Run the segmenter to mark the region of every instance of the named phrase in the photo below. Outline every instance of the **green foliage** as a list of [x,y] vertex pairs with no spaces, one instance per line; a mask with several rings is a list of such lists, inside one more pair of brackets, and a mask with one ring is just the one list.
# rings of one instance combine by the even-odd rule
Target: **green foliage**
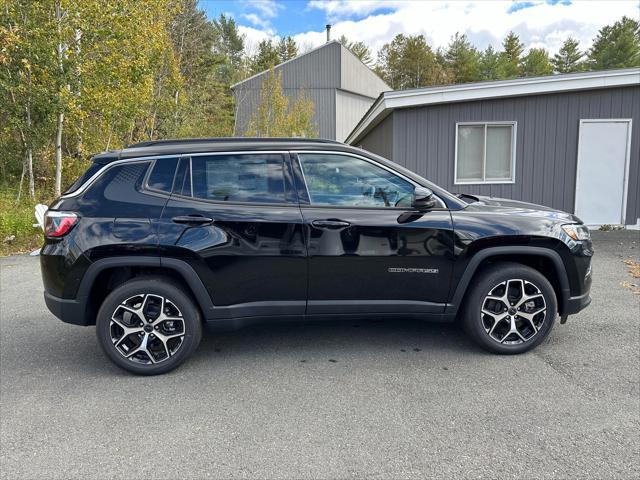
[[571,37],[569,37],[564,42],[558,52],[556,53],[551,61],[553,68],[556,73],[567,73],[578,72],[584,70],[584,64],[582,60],[585,54],[579,50],[579,42]]
[[472,82],[481,78],[481,56],[477,49],[471,45],[466,36],[456,33],[452,39],[444,55],[444,64],[453,82],[458,83]]
[[480,80],[494,80],[499,78],[499,73],[500,55],[490,44],[482,54],[480,60]]
[[258,45],[258,51],[253,57],[250,62],[250,74],[253,75],[269,69],[280,63],[278,46],[269,40],[261,40]]
[[510,31],[503,41],[503,50],[499,56],[497,68],[498,78],[503,79],[515,78],[522,75],[521,64],[521,57],[524,50],[524,45],[516,34]]
[[625,16],[621,20],[616,22],[611,26],[606,26],[601,29],[596,37],[588,54],[588,61],[591,69],[596,70],[609,69],[640,66],[640,23],[636,20]]
[[289,106],[289,100],[283,91],[281,71],[276,73],[272,66],[264,79],[261,86],[259,105],[254,112],[244,135],[252,137],[317,137],[317,129],[313,121],[314,111],[314,103],[307,98],[302,90],[293,104]]
[[21,252],[26,252],[31,251],[42,245],[42,230],[32,227],[36,221],[34,215],[35,200],[25,199],[19,202],[14,201],[17,193],[16,189],[4,186],[0,186],[0,256]]
[[521,68],[522,76],[527,77],[549,75],[553,73],[553,68],[546,50],[538,48],[533,48],[521,59]]
[[287,61],[297,56],[298,52],[298,48],[295,41],[292,37],[288,36],[282,38],[278,43],[277,47],[278,51],[278,59],[280,63]]
[[398,33],[390,43],[385,44],[379,52],[376,70],[393,89],[415,88],[429,85],[447,83],[448,79],[445,71],[436,54],[427,43],[424,35],[406,36]]

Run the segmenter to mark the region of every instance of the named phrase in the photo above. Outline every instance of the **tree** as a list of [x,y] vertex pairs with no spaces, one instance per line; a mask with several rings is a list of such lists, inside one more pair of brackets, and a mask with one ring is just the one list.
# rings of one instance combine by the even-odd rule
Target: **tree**
[[380,51],[376,70],[393,89],[413,88],[448,82],[447,75],[439,62],[436,54],[427,43],[423,35],[407,36],[399,33],[391,42],[384,45]]
[[258,53],[251,59],[250,66],[250,74],[256,74],[267,70],[280,63],[279,56],[279,52],[277,46],[273,44],[273,42],[269,40],[261,40],[258,45]]
[[588,62],[591,69],[597,70],[617,68],[634,67],[640,66],[640,24],[638,21],[625,16],[621,20],[616,22],[611,26],[606,26],[601,29],[596,37],[588,54]]
[[500,54],[499,61],[497,69],[498,77],[506,79],[519,77],[522,73],[521,68],[521,57],[524,50],[524,46],[517,35],[510,31],[503,41],[503,50]]
[[342,35],[338,39],[339,42],[347,48],[366,65],[371,68],[374,63],[373,57],[370,49],[364,42],[358,41],[353,42],[349,40],[346,36]]
[[279,63],[282,63],[296,57],[298,53],[298,49],[295,41],[292,37],[288,36],[280,39],[277,46]]
[[483,80],[494,80],[499,78],[500,55],[490,44],[482,54],[479,62],[480,74],[480,78]]
[[231,68],[232,72],[225,75],[225,79],[229,84],[239,79],[243,73],[244,57],[244,36],[240,34],[236,23],[234,19],[221,14],[218,19],[212,20],[213,28],[214,40],[211,48],[214,54],[223,59],[227,59],[225,63]]
[[569,36],[563,43],[561,47],[551,60],[553,68],[556,73],[569,73],[582,71],[584,67],[582,60],[584,53],[579,50],[579,42],[575,39]]
[[35,200],[35,176],[34,167],[38,156],[42,151],[54,129],[53,124],[56,108],[56,85],[50,73],[56,71],[52,26],[50,11],[42,2],[17,1],[8,3],[1,11],[0,38],[2,42],[0,57],[0,93],[3,100],[0,104],[2,118],[8,125],[12,134],[9,138],[1,138],[3,155],[7,152],[19,152],[21,162],[15,162],[13,166],[20,171],[17,200],[20,199],[23,181],[26,175],[29,196]]
[[314,110],[313,102],[307,98],[302,91],[290,109],[288,97],[283,92],[281,72],[275,72],[272,66],[269,72],[265,77],[262,84],[260,94],[260,102],[253,114],[245,134],[246,136],[265,137],[312,137],[317,135],[317,130],[313,122]]
[[481,79],[481,74],[480,55],[476,48],[471,45],[466,36],[456,33],[450,42],[447,49],[444,53],[444,64],[453,82],[458,83],[472,82]]
[[553,68],[546,50],[539,48],[533,48],[521,59],[521,74],[526,77],[549,75],[553,73]]

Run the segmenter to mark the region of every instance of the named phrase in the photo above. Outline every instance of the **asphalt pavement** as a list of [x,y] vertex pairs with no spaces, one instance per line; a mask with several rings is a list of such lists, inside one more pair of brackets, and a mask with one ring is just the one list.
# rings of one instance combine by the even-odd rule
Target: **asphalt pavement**
[[640,261],[640,232],[595,232],[593,305],[563,325],[557,324],[547,341],[530,353],[518,356],[496,356],[481,351],[452,325],[429,324],[398,319],[381,322],[351,321],[259,326],[228,333],[207,333],[194,357],[170,374],[149,378],[133,376],[112,365],[98,348],[94,328],[65,325],[48,312],[43,302],[38,257],[19,256],[0,258],[0,478],[382,478],[640,478],[640,297],[622,283],[633,282],[622,260]]

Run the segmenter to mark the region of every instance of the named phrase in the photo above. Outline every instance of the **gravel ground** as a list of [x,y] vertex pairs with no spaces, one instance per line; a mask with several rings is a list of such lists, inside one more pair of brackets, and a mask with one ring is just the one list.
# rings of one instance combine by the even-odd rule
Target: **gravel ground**
[[178,370],[156,378],[135,377],[116,368],[100,352],[93,329],[62,324],[45,309],[37,257],[18,256],[0,259],[0,478],[410,478],[640,478],[640,297],[621,284],[632,280],[622,260],[640,261],[639,232],[595,232],[593,306],[553,330],[548,340],[534,351],[519,357],[498,357],[479,350],[453,326],[397,320],[262,326],[229,333],[207,333],[196,355]]

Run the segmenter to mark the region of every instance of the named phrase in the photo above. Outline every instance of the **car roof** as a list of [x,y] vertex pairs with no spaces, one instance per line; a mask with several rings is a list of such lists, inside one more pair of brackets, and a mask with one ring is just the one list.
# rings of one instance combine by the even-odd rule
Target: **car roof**
[[323,139],[289,138],[254,138],[231,137],[227,138],[202,138],[190,139],[158,140],[143,142],[131,145],[121,150],[108,151],[93,156],[93,162],[104,164],[117,160],[150,156],[169,155],[229,151],[259,151],[282,150],[334,150],[358,152],[358,149],[336,141]]

